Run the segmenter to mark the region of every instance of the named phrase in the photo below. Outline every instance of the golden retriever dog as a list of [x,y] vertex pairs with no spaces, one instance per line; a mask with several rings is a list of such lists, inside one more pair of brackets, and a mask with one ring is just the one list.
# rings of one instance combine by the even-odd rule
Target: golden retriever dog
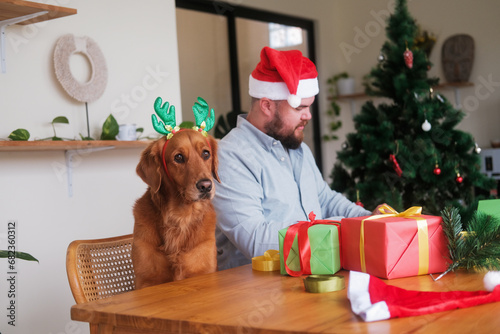
[[135,220],[132,250],[132,258],[136,279],[136,289],[182,279],[206,273],[215,272],[217,268],[215,233],[216,216],[211,201],[215,192],[214,178],[220,182],[217,173],[217,142],[212,136],[205,137],[200,132],[190,129],[177,131],[167,143],[165,136],[149,145],[142,153],[136,172],[149,187],[144,195],[136,201],[133,211]]

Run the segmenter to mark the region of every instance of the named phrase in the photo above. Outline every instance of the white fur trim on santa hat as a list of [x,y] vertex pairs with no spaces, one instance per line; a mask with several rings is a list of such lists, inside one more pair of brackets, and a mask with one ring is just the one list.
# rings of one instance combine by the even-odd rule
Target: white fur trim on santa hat
[[496,286],[500,284],[500,271],[491,271],[487,273],[486,273],[483,279],[484,285],[486,290],[489,291],[493,291]]
[[286,100],[290,94],[289,90],[284,82],[273,82],[261,81],[254,78],[250,75],[249,80],[249,96],[256,98],[261,98],[265,97],[274,100]]
[[379,303],[372,304],[369,291],[370,275],[362,272],[350,271],[347,296],[350,301],[352,310],[355,314],[359,315],[366,322],[390,319],[391,317],[388,307],[385,301],[377,302]]
[[[256,98],[268,98],[272,100],[287,100],[291,94],[287,86],[284,82],[274,82],[262,81],[255,79],[251,74],[249,77],[249,96]],[[319,86],[317,77],[310,79],[304,79],[299,81],[296,96],[302,99],[303,98],[313,97],[319,93]]]

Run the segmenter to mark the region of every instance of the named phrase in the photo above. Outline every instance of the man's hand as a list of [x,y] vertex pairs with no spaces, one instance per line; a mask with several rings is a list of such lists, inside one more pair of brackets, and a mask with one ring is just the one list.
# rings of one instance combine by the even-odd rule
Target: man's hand
[[384,206],[389,208],[395,211],[394,209],[385,203],[379,205],[373,210],[372,215],[377,215],[387,213],[389,212],[385,212],[385,209],[383,213],[380,209],[380,208]]

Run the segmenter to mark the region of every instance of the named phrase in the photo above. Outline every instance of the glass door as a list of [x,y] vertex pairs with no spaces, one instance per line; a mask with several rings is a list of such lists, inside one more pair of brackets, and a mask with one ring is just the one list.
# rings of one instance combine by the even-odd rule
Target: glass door
[[[216,112],[216,119],[222,117],[227,129],[232,127],[237,114],[247,112],[250,105],[250,98],[248,94],[248,77],[259,61],[261,47],[268,46],[281,50],[297,49],[314,62],[315,58],[314,33],[312,21],[270,12],[257,10],[241,6],[234,6],[228,3],[197,0],[176,0],[177,24],[183,121],[192,121],[193,117],[190,109],[198,96],[203,97]],[[304,141],[308,144],[315,156],[317,164],[321,170],[322,162],[318,104],[317,99],[312,108],[312,121],[306,129]],[[225,135],[223,128],[219,135]]]

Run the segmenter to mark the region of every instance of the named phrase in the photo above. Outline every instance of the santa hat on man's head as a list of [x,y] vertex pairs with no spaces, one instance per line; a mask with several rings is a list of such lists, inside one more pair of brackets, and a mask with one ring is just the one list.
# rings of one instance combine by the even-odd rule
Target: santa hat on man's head
[[261,60],[251,74],[249,80],[249,95],[256,98],[268,98],[272,100],[287,100],[292,108],[297,108],[300,104],[302,98],[312,97],[318,94],[319,88],[317,76],[318,76],[315,65],[298,50],[284,51],[278,51],[268,47],[264,47],[261,52]]
[[407,317],[427,314],[461,308],[465,308],[487,303],[500,301],[500,272],[496,271],[488,272],[484,277],[484,282],[485,288],[489,291],[451,291],[441,292],[419,291],[406,290],[398,287],[387,285],[380,279],[365,273],[351,271],[349,276],[348,295],[351,305],[352,311],[359,316],[365,321],[376,321],[399,317]]

